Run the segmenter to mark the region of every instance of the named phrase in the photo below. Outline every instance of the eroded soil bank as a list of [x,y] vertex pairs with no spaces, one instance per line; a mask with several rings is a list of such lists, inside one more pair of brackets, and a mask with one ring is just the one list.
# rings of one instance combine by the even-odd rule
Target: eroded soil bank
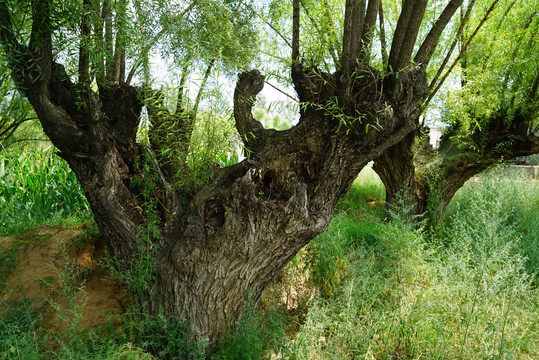
[[86,236],[81,227],[70,228],[60,227],[41,226],[32,230],[13,236],[0,238],[0,251],[12,251],[16,258],[15,265],[0,289],[0,312],[9,311],[10,306],[26,301],[43,315],[42,326],[46,329],[57,333],[74,326],[84,329],[101,325],[110,320],[114,314],[121,314],[129,305],[129,297],[122,287],[115,281],[111,280],[101,261],[106,256],[104,241],[101,237]]

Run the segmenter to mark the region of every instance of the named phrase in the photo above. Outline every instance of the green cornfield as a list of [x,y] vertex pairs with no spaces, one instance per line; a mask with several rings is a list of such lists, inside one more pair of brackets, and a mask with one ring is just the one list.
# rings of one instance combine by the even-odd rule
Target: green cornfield
[[73,172],[69,168],[66,162],[54,154],[54,150],[50,147],[42,150],[34,150],[26,151],[22,154],[10,153],[0,153],[0,214],[0,235],[6,235],[41,224],[47,224],[52,225],[61,222],[69,222],[69,219],[81,219],[89,217],[89,206],[84,196],[83,191]]

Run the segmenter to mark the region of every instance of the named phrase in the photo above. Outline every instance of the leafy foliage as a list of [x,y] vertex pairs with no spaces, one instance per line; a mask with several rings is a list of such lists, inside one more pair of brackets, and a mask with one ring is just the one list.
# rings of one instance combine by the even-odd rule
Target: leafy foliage
[[2,61],[0,64],[0,151],[4,150],[20,140],[26,138],[42,138],[33,127],[27,125],[35,125],[37,119],[27,99],[22,96],[16,89],[11,79],[11,75],[8,69]]
[[465,57],[461,61],[461,69],[462,87],[450,91],[444,110],[447,121],[462,128],[468,135],[479,131],[487,133],[497,117],[502,117],[504,126],[509,127],[517,114],[526,114],[531,120],[528,126],[529,131],[534,131],[538,125],[537,121],[538,109],[536,105],[538,72],[536,64],[539,60],[537,32],[539,28],[537,10],[532,2],[518,1],[502,3],[485,27],[476,37]]

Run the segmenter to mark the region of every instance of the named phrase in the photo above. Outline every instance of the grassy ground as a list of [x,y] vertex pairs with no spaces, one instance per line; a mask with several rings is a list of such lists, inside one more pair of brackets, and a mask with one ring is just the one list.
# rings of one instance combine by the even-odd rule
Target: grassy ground
[[[337,211],[333,222],[327,232],[314,241],[312,246],[325,247],[321,242],[332,244],[332,251],[323,253],[326,262],[345,263],[348,272],[322,276],[321,282],[345,276],[343,280],[334,284],[334,291],[318,291],[310,300],[307,315],[299,333],[281,351],[290,359],[535,359],[539,357],[539,296],[535,276],[538,270],[539,220],[539,184],[535,182],[504,178],[495,172],[483,176],[480,181],[466,185],[458,194],[450,208],[444,222],[437,229],[420,231],[401,218],[387,224],[379,221],[380,212],[356,205],[363,204],[372,196],[379,196],[381,187],[373,185],[371,176],[360,177]],[[375,218],[371,221],[356,221],[369,215]]]
[[[437,229],[420,229],[398,217],[391,223],[383,222],[383,186],[371,169],[365,169],[335,212],[333,222],[325,233],[318,237],[285,268],[256,309],[252,305],[212,355],[212,359],[255,359],[264,358],[303,359],[534,359],[539,357],[539,294],[535,276],[539,268],[539,183],[490,173],[460,189],[443,222]],[[79,305],[68,301],[73,293],[86,291],[77,281],[81,275],[69,259],[64,256],[63,280],[57,291],[67,298],[59,314],[73,325],[56,332],[44,326],[45,311],[35,308],[32,299],[11,301],[3,295],[0,302],[0,359],[169,359],[186,357],[203,359],[203,345],[188,344],[186,326],[164,316],[148,317],[131,309],[114,316],[99,327],[85,328],[81,326]],[[0,157],[0,165],[17,165],[16,170],[2,173],[0,188],[0,205],[3,236],[47,222],[70,224],[88,220],[88,211],[78,186],[64,164],[45,155],[34,153],[24,158]],[[0,283],[5,284],[10,272],[21,260],[13,248],[0,251]],[[87,244],[97,237],[90,225],[87,238],[79,241]]]

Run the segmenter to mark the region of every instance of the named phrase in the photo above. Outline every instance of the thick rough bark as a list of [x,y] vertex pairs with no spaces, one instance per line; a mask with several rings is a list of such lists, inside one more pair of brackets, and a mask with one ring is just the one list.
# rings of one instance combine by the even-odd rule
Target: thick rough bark
[[[367,125],[359,123],[346,129],[328,111],[317,106],[307,106],[299,125],[287,131],[264,131],[254,123],[250,111],[249,99],[260,90],[260,73],[254,71],[241,74],[236,91],[235,114],[241,136],[246,135],[250,126],[257,135],[254,142],[247,141],[253,154],[251,159],[222,170],[213,181],[196,195],[184,217],[165,230],[164,238],[173,239],[158,256],[160,267],[157,287],[162,304],[169,312],[176,311],[181,318],[190,320],[201,335],[214,339],[236,318],[247,298],[257,301],[268,284],[295,254],[313,238],[328,226],[334,206],[346,192],[361,169],[373,158],[381,154],[386,147],[397,142],[414,128],[411,122],[394,123],[396,117],[388,112],[378,120],[386,126],[378,131],[372,130],[365,135],[355,135]],[[371,106],[379,106],[384,103],[366,94],[360,98]],[[385,98],[396,106],[397,100],[378,91],[378,97]],[[413,105],[406,109],[400,108],[403,113],[411,112]]]
[[415,171],[414,158],[414,151],[413,151],[416,135],[416,131],[405,137],[402,141],[387,149],[379,158],[375,160],[373,168],[381,178],[386,190],[386,209],[388,214],[397,214],[409,216],[417,215],[424,212],[422,196],[419,192]]

